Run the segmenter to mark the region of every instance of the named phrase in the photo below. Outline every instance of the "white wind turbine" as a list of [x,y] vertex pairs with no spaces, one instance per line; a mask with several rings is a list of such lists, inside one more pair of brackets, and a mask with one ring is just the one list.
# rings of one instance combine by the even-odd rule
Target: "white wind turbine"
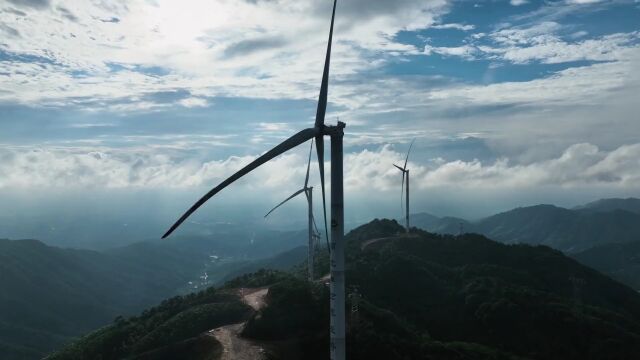
[[325,234],[327,227],[324,170],[324,136],[330,136],[331,140],[331,224],[330,257],[330,351],[332,360],[345,360],[345,292],[344,269],[344,204],[343,181],[343,140],[345,124],[341,121],[335,126],[328,126],[324,123],[326,111],[332,39],[337,0],[334,0],[329,36],[322,79],[314,127],[305,129],[299,132],[265,153],[208,192],[180,217],[163,236],[164,239],[183,223],[188,217],[213,196],[234,182],[263,164],[291,149],[307,141],[315,138],[316,148],[320,174],[325,225]]
[[314,259],[316,244],[316,239],[320,238],[319,232],[317,228],[313,214],[313,187],[308,186],[310,167],[313,145],[313,139],[310,148],[305,180],[303,188],[297,191],[269,211],[264,217],[268,217],[272,212],[288,201],[303,193],[306,195],[308,206],[308,276],[310,281],[314,281]]
[[[405,162],[403,167],[397,166],[399,165],[393,164],[393,165],[402,172],[401,202],[401,207],[403,200],[403,194],[406,195],[405,214],[406,230],[407,234],[410,230],[409,214],[410,210],[410,202],[409,179],[409,170],[407,167],[408,158],[415,139],[413,139],[411,143],[408,151],[406,157]],[[406,194],[405,192],[405,182],[406,184]]]

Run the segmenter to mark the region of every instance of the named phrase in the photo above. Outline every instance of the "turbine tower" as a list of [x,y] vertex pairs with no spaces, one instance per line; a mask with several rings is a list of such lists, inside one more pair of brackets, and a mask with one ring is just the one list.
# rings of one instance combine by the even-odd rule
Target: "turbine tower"
[[315,239],[319,238],[319,234],[313,214],[313,187],[308,186],[311,159],[313,147],[313,141],[312,139],[310,148],[305,180],[303,188],[297,191],[269,211],[264,217],[268,217],[275,210],[288,201],[294,198],[304,192],[306,196],[308,205],[308,276],[310,281],[314,281],[314,266],[315,244]]
[[327,227],[324,169],[324,136],[330,136],[331,140],[331,231],[330,254],[330,348],[331,360],[345,360],[345,296],[344,273],[344,242],[343,159],[343,139],[345,124],[339,121],[336,126],[328,126],[324,124],[327,104],[328,82],[333,31],[337,1],[334,0],[332,14],[331,23],[314,127],[302,130],[268,151],[212,189],[200,199],[179,218],[163,236],[165,238],[184,222],[188,217],[213,196],[234,182],[263,164],[291,149],[307,141],[315,138],[315,142],[319,167],[322,194],[325,231],[328,237]]
[[[408,151],[406,157],[405,162],[403,167],[397,166],[399,165],[393,164],[393,165],[402,172],[401,202],[402,207],[403,196],[403,192],[406,195],[405,214],[406,232],[409,233],[410,229],[409,215],[410,209],[409,173],[409,169],[407,167],[408,158],[415,139],[413,139],[411,143]],[[406,194],[405,191],[405,182],[406,184]]]

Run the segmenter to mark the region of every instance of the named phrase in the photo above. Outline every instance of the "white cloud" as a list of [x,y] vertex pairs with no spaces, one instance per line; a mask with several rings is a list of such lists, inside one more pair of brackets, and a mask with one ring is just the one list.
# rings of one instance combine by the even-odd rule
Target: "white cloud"
[[443,165],[426,175],[423,179],[422,185],[426,187],[437,186],[448,186],[453,183],[459,186],[486,188],[551,186],[570,187],[588,185],[635,186],[640,178],[638,154],[640,156],[640,144],[627,145],[610,152],[602,151],[590,144],[576,144],[567,149],[560,157],[527,165],[510,165],[507,159],[497,161],[492,164],[483,164],[477,161],[471,162],[463,162],[459,161]]
[[[127,2],[66,2],[62,11],[58,1],[45,9],[24,8],[25,16],[0,11],[1,31],[15,31],[19,36],[0,45],[2,50],[23,57],[1,62],[0,73],[9,74],[0,78],[0,100],[13,101],[29,104],[81,104],[87,99],[104,101],[132,97],[140,98],[151,92],[184,89],[201,98],[218,95],[269,98],[315,99],[320,77],[330,14],[330,4],[310,0],[302,1],[192,1],[187,5],[168,0],[150,2],[139,0]],[[337,17],[332,77],[341,78],[380,65],[386,56],[418,52],[414,46],[398,43],[391,39],[398,31],[430,27],[438,15],[446,11],[447,2],[443,0],[404,0],[397,2],[360,0],[339,3]],[[374,52],[379,61],[369,59]],[[90,106],[100,106],[95,100]]]
[[449,23],[445,24],[440,24],[431,26],[431,28],[436,29],[454,29],[464,31],[470,31],[475,29],[475,25],[466,24],[452,23]]
[[[156,153],[150,149],[130,151],[108,149],[82,152],[58,149],[5,149],[0,154],[0,189],[21,188],[146,188],[185,188],[214,186],[254,159],[254,156],[232,157],[222,160],[200,161]],[[640,144],[625,145],[611,151],[604,151],[591,144],[584,143],[570,146],[559,156],[527,164],[515,163],[505,157],[489,164],[478,161],[449,161],[424,159],[421,154],[414,154],[408,165],[411,170],[412,182],[417,189],[444,187],[457,187],[465,190],[487,188],[570,187],[588,185],[603,185],[615,187],[636,186],[640,180]],[[367,150],[347,154],[345,158],[345,186],[347,190],[361,192],[394,190],[398,185],[398,171],[391,165],[403,161],[404,154],[395,151],[388,145],[374,151]],[[298,187],[306,169],[306,146],[297,151],[277,158],[257,170],[236,186],[287,192]]]
[[529,45],[521,47],[510,47],[493,49],[489,52],[501,54],[501,58],[511,62],[520,64],[527,63],[531,61],[538,61],[549,64],[570,62],[583,60],[594,61],[614,61],[626,59],[634,48],[640,37],[640,32],[635,32],[631,33],[620,33],[603,36],[595,39],[588,39],[575,43],[568,43],[556,37],[548,36],[539,36],[529,40]]
[[559,72],[549,77],[523,82],[507,82],[485,85],[458,86],[445,89],[434,89],[430,94],[431,99],[454,101],[462,101],[479,105],[502,104],[520,104],[569,105],[590,104],[621,88],[631,80],[628,75],[637,64],[636,62],[621,62],[596,64],[582,68],[570,68]]
[[590,4],[599,3],[603,1],[604,0],[567,0],[566,2],[569,4]]
[[484,58],[505,61],[517,64],[526,64],[534,61],[547,64],[565,63],[584,60],[589,61],[616,61],[629,59],[631,53],[639,48],[640,40],[640,32],[636,31],[625,33],[615,33],[587,39],[583,39],[588,33],[584,31],[571,32],[563,36],[562,32],[569,28],[554,21],[541,21],[528,26],[510,26],[501,28],[489,34],[488,38],[492,41],[492,45],[478,41],[486,37],[476,33],[471,37],[474,41],[455,47],[437,47],[427,46],[424,52],[428,55],[432,53],[436,53],[447,56],[459,56],[467,59]]
[[432,53],[436,53],[445,56],[455,56],[470,59],[472,59],[474,54],[478,51],[475,47],[467,45],[456,47],[435,47],[426,45],[424,51],[425,55],[431,55]]
[[[73,149],[3,150],[0,157],[4,160],[0,166],[0,188],[94,188],[99,189],[122,188],[184,188],[211,185],[222,180],[250,162],[254,157],[233,157],[217,161],[196,161],[182,157],[178,158],[164,153],[159,154],[151,148],[128,150],[103,149],[99,151],[80,151]],[[268,167],[261,169],[252,177],[258,187],[270,187],[285,182],[297,172],[290,170],[301,161],[296,154],[283,156],[270,163]]]
[[188,108],[199,107],[204,107],[208,106],[208,102],[206,99],[194,97],[193,97],[182,99],[178,102],[183,106]]
[[528,1],[526,0],[510,0],[510,4],[513,6],[518,6],[523,5],[528,3]]

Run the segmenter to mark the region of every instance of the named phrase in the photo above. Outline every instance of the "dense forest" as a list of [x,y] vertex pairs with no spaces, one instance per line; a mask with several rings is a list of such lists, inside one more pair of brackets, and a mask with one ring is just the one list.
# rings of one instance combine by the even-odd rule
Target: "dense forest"
[[[347,309],[351,309],[357,288],[358,311],[350,313],[348,321],[348,358],[353,359],[628,359],[640,356],[640,297],[636,292],[585,266],[555,250],[542,246],[500,244],[479,235],[441,236],[414,229],[410,235],[399,235],[403,230],[395,221],[376,220],[347,234],[347,287],[350,295]],[[270,285],[266,307],[251,316],[243,331],[244,336],[269,344],[269,355],[275,359],[318,359],[327,357],[328,300],[326,284],[304,280],[302,264],[295,272],[262,271],[231,280],[225,287],[192,296],[198,298],[213,296],[213,300],[201,302],[182,297],[172,300],[176,305],[152,322],[148,311],[139,317],[121,319],[111,326],[83,338],[52,357],[56,359],[90,359],[85,354],[99,354],[103,348],[122,348],[123,338],[130,339],[121,354],[138,354],[155,349],[154,358],[164,358],[169,350],[161,349],[197,341],[199,333],[228,321],[237,321],[247,314],[228,291],[234,288]],[[194,311],[203,311],[202,304],[222,301],[221,295],[229,308],[216,307],[209,320],[201,322],[180,322]],[[159,334],[154,341],[146,340],[131,329],[146,329],[138,334]],[[318,266],[326,269],[327,257],[323,252]],[[173,330],[171,337],[163,332],[169,325]],[[119,357],[103,355],[102,359],[115,359]],[[222,317],[221,308],[230,313]]]

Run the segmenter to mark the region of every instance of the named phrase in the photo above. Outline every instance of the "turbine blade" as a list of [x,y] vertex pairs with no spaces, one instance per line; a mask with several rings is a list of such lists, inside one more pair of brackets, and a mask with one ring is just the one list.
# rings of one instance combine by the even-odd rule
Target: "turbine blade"
[[286,199],[280,203],[272,209],[264,216],[265,218],[272,213],[272,212],[285,203],[298,195],[304,191],[306,190],[304,188],[297,191]]
[[320,178],[322,194],[322,198],[323,210],[325,229],[325,235],[328,249],[330,250],[328,235],[328,229],[326,207],[325,185],[324,170],[324,139],[322,134],[318,135],[320,136],[316,136],[316,146],[318,163],[319,163]]
[[312,153],[313,145],[313,140],[312,138],[309,154],[308,163],[305,180],[304,187],[306,189],[308,185],[309,176],[310,172],[310,166]]
[[404,169],[399,166],[395,164],[392,165],[394,166],[398,169],[404,173],[405,169]]
[[329,36],[326,54],[320,91],[315,122],[315,128],[318,132],[316,139],[316,144],[317,156],[319,165],[322,194],[323,211],[325,227],[325,231],[327,246],[330,252],[330,249],[328,235],[328,229],[326,209],[325,178],[324,180],[324,145],[323,136],[325,116],[326,112],[329,74],[330,66],[331,50],[337,0],[334,0]]
[[327,104],[327,98],[330,63],[332,40],[335,16],[336,6],[337,0],[334,0],[331,23],[329,36],[327,48],[322,80],[318,103],[317,112],[315,122],[315,127],[321,130],[324,125],[324,122]]
[[411,149],[415,140],[415,138],[414,138],[411,143],[408,151],[406,157],[404,167],[405,170],[407,168],[407,164],[410,152],[411,152]]
[[211,190],[199,200],[180,217],[176,223],[172,225],[170,229],[161,238],[166,238],[190,216],[194,212],[208,200],[226,187],[245,175],[268,161],[316,136],[318,130],[314,128],[309,128],[299,132],[259,157],[255,160],[240,170]]
[[[313,213],[313,208],[311,211],[311,216],[313,224],[315,230],[314,234],[315,236],[319,236],[320,234],[316,223],[314,214]],[[310,193],[306,192],[305,193],[308,203],[310,202],[309,194]]]
[[313,225],[315,229],[315,232],[317,236],[320,236],[320,233],[316,223],[314,215],[312,213],[312,219]]

